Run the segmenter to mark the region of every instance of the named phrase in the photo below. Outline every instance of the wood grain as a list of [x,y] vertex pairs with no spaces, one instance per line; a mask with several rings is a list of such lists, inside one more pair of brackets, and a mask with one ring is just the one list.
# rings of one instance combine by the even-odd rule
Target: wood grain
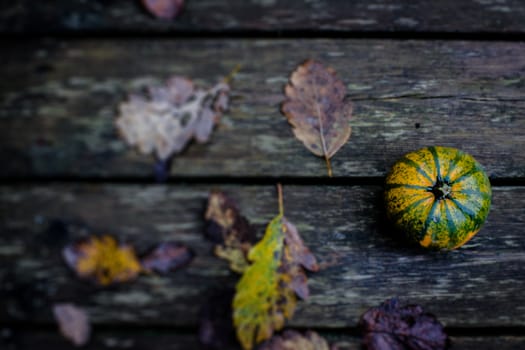
[[10,33],[97,33],[103,32],[120,33],[171,33],[208,31],[213,32],[250,32],[315,31],[358,32],[400,32],[407,33],[433,32],[456,33],[525,33],[525,4],[519,0],[442,0],[438,2],[425,1],[377,0],[372,2],[365,0],[344,1],[334,0],[214,0],[186,1],[186,7],[181,16],[172,21],[156,20],[141,7],[139,1],[119,0],[106,1],[100,0],[61,0],[38,2],[25,0],[13,2],[1,2],[0,7],[0,31]]
[[[197,334],[176,332],[168,330],[160,331],[146,329],[141,331],[112,331],[96,330],[89,344],[82,348],[88,350],[111,349],[150,350],[169,350],[208,349],[199,343]],[[0,340],[0,345],[4,345],[6,350],[26,350],[45,347],[47,349],[62,350],[75,348],[56,332],[46,331],[17,331],[7,330],[8,338],[4,335],[3,344]],[[519,336],[476,337],[468,336],[466,337],[451,337],[452,349],[473,350],[513,350],[518,349],[525,343],[525,337]],[[320,332],[337,350],[361,350],[361,338],[358,336],[325,334]],[[228,347],[221,350],[239,350],[241,347]]]
[[234,79],[231,108],[207,145],[193,145],[173,162],[171,174],[175,176],[270,177],[294,176],[298,177],[327,176],[323,160],[312,155],[294,137],[285,117],[279,111],[284,86],[291,71],[306,58],[315,58],[336,69],[348,88],[348,97],[354,101],[353,132],[350,140],[332,160],[335,177],[384,176],[395,160],[407,152],[429,145],[453,146],[470,153],[484,165],[492,178],[525,177],[525,118],[525,98],[523,92],[525,81],[525,43],[497,42],[355,40],[171,40],[167,39],[151,40],[68,40],[4,41],[0,43],[0,71],[3,77],[0,83],[0,176],[121,177],[150,177],[153,172],[153,159],[126,148],[117,136],[113,125],[118,105],[129,91],[135,91],[148,82],[158,82],[174,74],[192,77],[199,83],[211,85],[226,75],[238,63],[243,67]]
[[[203,238],[203,211],[210,186],[191,186],[89,185],[56,184],[44,186],[5,186],[0,189],[0,321],[46,323],[51,319],[50,304],[59,301],[72,301],[86,308],[96,324],[138,324],[142,325],[197,326],[200,306],[218,289],[232,288],[239,276],[228,271],[227,264],[211,256],[212,245]],[[364,311],[390,297],[399,297],[412,303],[420,303],[449,327],[506,327],[525,326],[525,263],[525,243],[521,236],[524,222],[525,189],[521,187],[494,187],[493,207],[486,225],[470,243],[454,252],[426,252],[407,247],[391,230],[384,218],[381,186],[284,186],[285,215],[296,224],[306,243],[320,260],[325,269],[310,276],[311,299],[299,304],[291,326],[332,328],[353,327]],[[133,283],[102,289],[76,279],[63,263],[60,252],[65,243],[88,233],[110,233],[134,244],[141,253],[159,241],[176,240],[188,244],[197,254],[190,266],[166,277],[143,276]],[[262,235],[265,224],[278,212],[275,188],[266,186],[231,186],[223,187],[239,204],[244,214]]]

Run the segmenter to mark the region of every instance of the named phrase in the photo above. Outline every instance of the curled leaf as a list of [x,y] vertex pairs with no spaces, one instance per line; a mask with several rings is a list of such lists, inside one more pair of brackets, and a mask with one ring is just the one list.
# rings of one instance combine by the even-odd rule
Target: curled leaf
[[148,86],[146,94],[130,94],[128,101],[122,103],[119,108],[120,114],[116,121],[116,126],[120,134],[129,145],[136,147],[143,154],[155,154],[159,161],[165,162],[174,154],[181,152],[193,138],[200,143],[204,143],[208,141],[214,126],[228,107],[229,86],[225,83],[219,83],[210,89],[196,88],[191,80],[175,76],[168,80],[164,86]]
[[176,17],[182,10],[184,4],[184,0],[141,0],[146,9],[157,18],[166,19],[172,19]]
[[84,310],[70,303],[63,303],[53,305],[53,314],[59,326],[60,331],[64,337],[68,339],[76,346],[84,346],[88,341],[91,334],[91,327],[88,316]]
[[142,269],[134,250],[132,246],[125,244],[118,244],[114,238],[108,235],[99,237],[94,236],[78,241],[66,246],[63,250],[63,256],[68,266],[75,271],[80,278],[90,279],[103,286],[118,282],[125,282],[136,278]]
[[233,304],[234,310],[233,317],[238,339],[244,349],[252,349],[254,345],[270,338],[275,330],[282,329],[286,320],[292,318],[296,305],[296,294],[300,297],[305,298],[309,295],[306,276],[302,267],[309,267],[313,270],[317,269],[317,264],[312,254],[306,249],[295,228],[283,215],[281,190],[279,193],[280,213],[268,224],[264,237],[249,252],[248,259],[253,263],[247,267],[237,285]]
[[369,309],[366,313],[361,316],[360,325],[364,333],[364,344],[368,350],[388,350],[392,349],[397,350],[437,350],[446,349],[449,344],[449,340],[441,324],[434,315],[424,312],[420,305],[413,305],[401,306],[398,300],[394,299],[389,299],[381,304],[380,306]]
[[275,336],[260,346],[257,350],[294,350],[298,349],[305,350],[330,350],[329,345],[326,340],[317,333],[312,331],[307,331],[304,335],[296,331],[291,330],[287,330],[280,336]]
[[221,192],[216,191],[210,193],[205,218],[207,220],[205,232],[207,237],[218,243],[214,248],[214,252],[217,256],[230,262],[230,267],[233,271],[241,273],[248,267],[247,255],[255,239],[255,231],[246,218],[240,214],[239,209],[234,201]]
[[160,273],[166,273],[175,270],[188,264],[193,258],[194,254],[188,247],[181,243],[175,242],[163,242],[158,245],[141,259],[142,268],[146,271],[154,271]]
[[338,79],[334,70],[330,68],[326,68],[319,62],[312,60],[308,60],[293,72],[288,83],[285,88],[286,99],[281,106],[282,113],[286,116],[293,129],[295,136],[302,141],[306,148],[316,155],[325,158],[329,176],[333,176],[330,163],[330,159],[349,139],[351,132],[349,122],[352,112],[352,105],[350,101],[345,100],[346,88],[342,81]]
[[284,217],[282,218],[285,242],[284,257],[283,255],[281,270],[290,276],[290,286],[301,299],[307,299],[309,296],[309,291],[307,283],[307,278],[304,269],[314,272],[319,270],[319,268],[315,257],[304,244],[295,226]]

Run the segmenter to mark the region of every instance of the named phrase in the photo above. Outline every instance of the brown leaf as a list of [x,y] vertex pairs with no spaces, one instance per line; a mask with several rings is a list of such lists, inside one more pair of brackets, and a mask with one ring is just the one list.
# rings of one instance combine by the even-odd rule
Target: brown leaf
[[314,272],[320,270],[315,257],[311,252],[305,245],[296,228],[290,221],[283,217],[283,223],[285,226],[285,243],[290,250],[290,254],[293,261],[301,265],[308,270]]
[[141,0],[146,9],[157,18],[166,19],[172,19],[176,17],[182,10],[184,4],[184,0]]
[[287,330],[280,336],[275,336],[273,337],[258,348],[258,350],[294,350],[298,349],[305,350],[330,350],[329,345],[325,339],[315,332],[311,331],[307,331],[304,335],[296,331],[291,330]]
[[307,277],[303,268],[303,267],[310,271],[318,271],[319,268],[315,257],[304,244],[295,226],[284,217],[282,219],[284,231],[284,239],[285,247],[280,270],[291,277],[290,286],[301,299],[307,299],[309,296],[309,291],[307,283]]
[[118,244],[116,240],[110,236],[92,236],[88,238],[80,240],[66,246],[63,250],[63,256],[68,266],[75,271],[80,278],[90,279],[101,285],[108,285],[112,283],[129,281],[136,278],[142,269],[132,246],[125,244]]
[[156,246],[154,249],[141,259],[142,268],[147,271],[155,271],[159,273],[166,273],[173,271],[186,265],[194,258],[194,254],[188,247],[181,243],[175,242],[163,242]]
[[234,271],[242,273],[248,265],[247,256],[250,249],[255,241],[255,232],[253,228],[245,217],[241,215],[237,207],[236,203],[221,192],[216,191],[210,193],[205,218],[207,220],[205,232],[206,236],[218,243],[215,247],[214,251],[216,255],[230,262],[230,268]]
[[336,73],[333,69],[324,67],[320,62],[308,60],[293,72],[288,83],[285,88],[286,99],[283,103],[281,109],[292,126],[295,135],[314,154],[325,158],[329,175],[332,176],[330,159],[349,139],[351,132],[349,122],[352,112],[352,105],[350,101],[345,101],[346,88],[342,81],[336,77]]
[[449,340],[440,322],[432,314],[424,313],[422,308],[417,305],[410,305],[401,307],[397,299],[389,299],[377,307],[369,309],[366,313],[361,316],[360,324],[364,333],[364,343],[368,350],[436,350],[449,348]]
[[88,342],[91,332],[91,328],[88,316],[84,310],[70,303],[64,303],[62,304],[55,304],[53,307],[53,313],[56,320],[58,322],[60,331],[64,337],[68,339],[76,346],[83,346]]
[[222,114],[228,107],[229,84],[220,83],[207,90],[195,87],[191,80],[175,76],[168,80],[164,86],[148,86],[146,95],[136,94],[131,94],[126,102],[121,103],[119,107],[119,115],[116,121],[116,126],[121,136],[129,145],[137,147],[140,152],[144,154],[154,153],[159,160],[166,161],[174,154],[181,152],[193,138],[200,143],[206,143],[209,139],[214,126],[218,123]]

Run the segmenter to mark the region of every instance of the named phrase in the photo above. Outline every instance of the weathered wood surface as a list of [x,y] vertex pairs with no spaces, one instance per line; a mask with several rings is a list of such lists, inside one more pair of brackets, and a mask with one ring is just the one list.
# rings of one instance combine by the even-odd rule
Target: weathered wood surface
[[[87,350],[110,349],[152,350],[169,350],[210,349],[199,342],[197,331],[193,333],[183,332],[175,332],[171,329],[159,331],[154,330],[146,331],[142,330],[134,331],[100,331],[95,328],[91,340],[86,346],[82,348]],[[0,346],[5,345],[2,349],[9,350],[44,349],[51,349],[55,350],[70,349],[74,348],[70,343],[56,332],[46,331],[16,331],[8,330],[8,337],[4,337],[4,344],[2,344],[2,339],[0,339]],[[360,350],[361,337],[356,336],[341,335],[343,336],[324,335],[331,345],[337,346],[337,350]],[[241,346],[220,347],[221,350],[240,350]],[[512,340],[510,343],[515,344]]]
[[104,1],[100,0],[70,0],[38,1],[25,0],[0,2],[0,31],[10,33],[21,33],[108,32],[160,33],[171,32],[195,32],[208,31],[215,32],[232,31],[236,32],[247,31],[274,32],[291,31],[386,32],[505,33],[525,33],[525,4],[520,0],[453,0],[427,1],[377,0],[372,2],[367,0],[342,1],[338,0],[211,0],[187,1],[184,13],[174,21],[156,20],[142,9],[139,1],[121,0]]
[[[206,349],[199,344],[197,336],[193,334],[182,334],[152,331],[140,332],[99,331],[95,329],[89,343],[81,349],[88,350],[113,349],[148,350],[176,350],[199,349]],[[0,341],[1,348],[5,350],[48,349],[56,350],[69,349],[78,349],[57,332],[33,330],[34,331],[14,331],[10,330],[7,337]]]
[[[46,323],[51,321],[50,304],[59,301],[71,301],[87,308],[96,324],[121,324],[197,326],[200,306],[218,289],[234,286],[238,276],[228,271],[226,264],[211,255],[211,244],[204,239],[202,215],[210,186],[87,185],[57,184],[56,185],[20,187],[10,186],[0,188],[0,321]],[[300,304],[290,326],[331,328],[354,327],[360,315],[369,308],[390,297],[400,297],[413,303],[419,303],[450,327],[506,327],[525,326],[525,242],[523,238],[525,189],[521,187],[494,187],[494,204],[486,226],[469,244],[454,252],[424,252],[407,247],[393,236],[382,215],[382,188],[377,186],[285,186],[285,214],[297,225],[306,243],[326,268],[310,277],[311,298]],[[60,252],[63,245],[86,232],[111,233],[134,244],[141,252],[162,240],[177,240],[187,244],[198,254],[190,266],[166,277],[143,276],[133,283],[102,289],[76,279],[63,263]],[[262,234],[265,225],[277,212],[276,195],[272,186],[231,186],[222,187],[238,201],[243,212]]]
[[474,155],[486,168],[492,178],[525,177],[525,84],[525,43],[488,42],[362,40],[115,40],[85,40],[1,41],[0,71],[3,78],[0,82],[0,154],[2,161],[0,176],[29,176],[140,177],[152,175],[153,159],[128,149],[117,137],[113,124],[118,104],[129,90],[137,89],[149,81],[159,81],[173,74],[192,77],[201,83],[213,84],[239,63],[243,66],[234,80],[231,109],[223,119],[208,145],[193,145],[173,162],[172,175],[244,177],[251,176],[327,176],[324,161],[312,155],[294,137],[286,120],[279,112],[284,86],[291,71],[306,58],[314,57],[335,68],[348,87],[348,96],[354,100],[353,134],[350,140],[333,159],[334,176],[338,177],[357,176],[383,176],[396,159],[405,153],[423,146],[436,144],[458,147]]
[[[208,349],[199,343],[197,334],[184,334],[167,331],[148,331],[136,332],[102,331],[95,329],[92,339],[83,349],[88,350],[111,349],[150,350],[171,350]],[[55,332],[49,331],[16,331],[8,330],[0,342],[4,350],[16,350],[50,349],[56,350],[75,349],[70,343]],[[451,337],[452,349],[465,350],[469,349],[482,350],[513,350],[520,349],[525,343],[525,337],[517,336],[503,336],[495,337]],[[328,335],[322,333],[332,346],[337,346],[336,350],[361,350],[361,338],[357,336],[342,335],[338,336]],[[223,348],[223,350],[228,350],[232,349],[239,350],[241,347]]]

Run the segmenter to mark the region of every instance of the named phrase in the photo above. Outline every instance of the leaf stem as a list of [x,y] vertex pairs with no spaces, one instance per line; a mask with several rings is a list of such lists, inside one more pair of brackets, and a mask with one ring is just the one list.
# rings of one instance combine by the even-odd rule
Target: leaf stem
[[278,198],[279,210],[279,215],[283,216],[284,214],[283,194],[282,189],[282,185],[279,183],[277,183]]
[[330,177],[334,176],[333,175],[331,164],[330,158],[325,154],[325,159],[328,172],[328,176]]
[[229,85],[233,79],[236,74],[240,71],[241,67],[241,65],[240,64],[236,64],[235,66],[229,74],[223,80],[224,83]]

